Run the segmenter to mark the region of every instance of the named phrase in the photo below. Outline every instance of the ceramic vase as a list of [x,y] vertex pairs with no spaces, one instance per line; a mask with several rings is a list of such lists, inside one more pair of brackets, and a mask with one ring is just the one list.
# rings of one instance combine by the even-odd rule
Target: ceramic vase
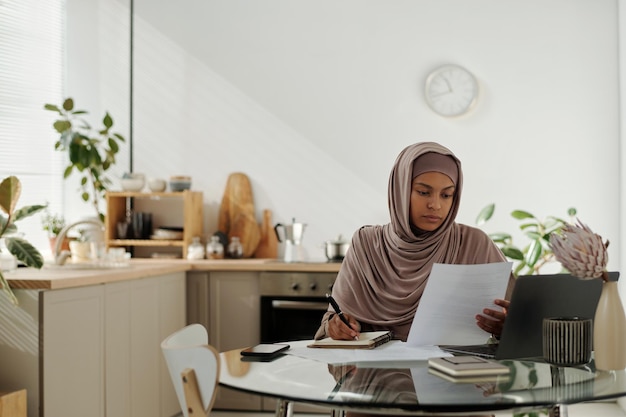
[[596,369],[601,370],[622,370],[626,368],[626,317],[618,290],[618,282],[609,281],[603,283],[601,294],[596,311],[594,319],[594,358]]

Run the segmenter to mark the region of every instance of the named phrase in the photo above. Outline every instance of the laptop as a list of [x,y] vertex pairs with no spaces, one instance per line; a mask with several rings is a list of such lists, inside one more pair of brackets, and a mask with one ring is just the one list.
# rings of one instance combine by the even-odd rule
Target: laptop
[[[551,275],[535,275],[519,276],[516,281],[511,298],[510,305],[499,342],[495,344],[473,345],[443,345],[439,346],[442,350],[455,354],[466,354],[497,359],[513,359],[539,357],[543,356],[542,341],[542,326],[543,318],[552,317],[576,317],[593,318],[602,288],[602,279],[596,279],[584,280],[568,274],[553,274]],[[610,281],[617,281],[619,277],[619,272],[609,272]]]

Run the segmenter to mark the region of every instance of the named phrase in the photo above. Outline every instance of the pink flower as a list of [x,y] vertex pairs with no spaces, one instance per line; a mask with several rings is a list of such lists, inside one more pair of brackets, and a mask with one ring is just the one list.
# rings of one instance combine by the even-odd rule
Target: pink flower
[[608,277],[606,270],[608,259],[607,249],[609,244],[608,240],[604,244],[601,236],[593,232],[589,227],[585,225],[577,219],[577,225],[568,224],[564,226],[559,234],[553,232],[550,237],[550,245],[556,259],[573,275],[584,279],[597,278],[601,278],[606,281]]

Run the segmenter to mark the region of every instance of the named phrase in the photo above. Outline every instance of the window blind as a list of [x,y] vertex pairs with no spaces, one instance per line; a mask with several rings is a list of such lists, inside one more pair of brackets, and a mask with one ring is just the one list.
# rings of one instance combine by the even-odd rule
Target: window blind
[[[64,72],[64,29],[65,9],[64,0],[0,0],[0,180],[14,174],[22,182],[22,193],[17,207],[48,202],[52,213],[63,213],[63,155],[53,149],[58,136],[52,128],[54,114],[43,109],[45,103],[61,103],[63,96]],[[49,251],[47,235],[42,228],[41,215],[37,214],[17,223],[19,232],[43,253]]]

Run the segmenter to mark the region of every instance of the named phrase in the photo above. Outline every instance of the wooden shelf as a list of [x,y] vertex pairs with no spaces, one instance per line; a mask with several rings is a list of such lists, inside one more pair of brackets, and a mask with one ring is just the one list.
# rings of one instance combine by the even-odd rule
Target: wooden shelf
[[[186,190],[181,192],[158,192],[154,193],[134,192],[110,192],[106,193],[107,209],[105,224],[105,243],[107,247],[171,247],[182,248],[182,255],[185,259],[187,255],[187,248],[194,236],[202,236],[203,230],[203,196],[202,192]],[[127,216],[127,210],[131,205],[133,199],[148,199],[155,207],[154,211],[159,212],[159,202],[174,199],[182,200],[182,211],[181,215],[183,224],[183,238],[178,240],[134,239],[118,239],[116,227],[117,223],[125,221]],[[152,225],[156,227],[160,225]]]
[[180,247],[184,245],[186,241],[180,240],[154,240],[146,239],[148,240],[136,239],[113,239],[109,241],[109,246],[153,246],[157,247],[168,246],[173,246]]

